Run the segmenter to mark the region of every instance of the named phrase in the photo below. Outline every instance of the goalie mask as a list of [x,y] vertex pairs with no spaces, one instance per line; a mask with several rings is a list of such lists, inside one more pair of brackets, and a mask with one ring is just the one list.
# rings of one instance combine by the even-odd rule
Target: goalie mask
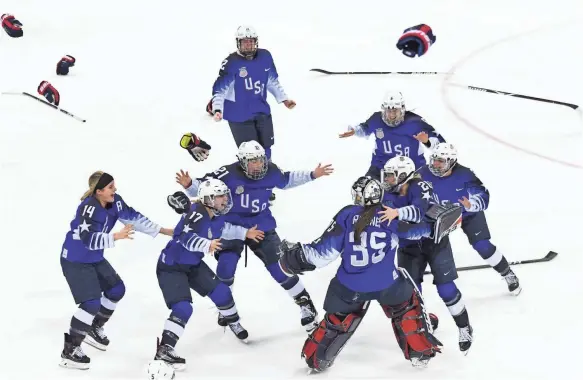
[[236,32],[236,40],[237,50],[240,55],[249,60],[253,59],[258,49],[258,36],[254,28],[250,26],[239,26]]
[[435,148],[431,154],[430,158],[429,169],[433,175],[439,177],[443,177],[447,173],[454,167],[457,162],[457,150],[453,144],[447,143],[439,143]]
[[222,215],[226,214],[231,210],[233,203],[230,189],[221,180],[210,178],[199,184],[197,196],[204,205],[214,211],[216,215]]
[[381,106],[382,120],[390,127],[396,127],[404,121],[404,117],[406,112],[405,101],[401,92],[390,92],[386,94],[383,102]]
[[377,180],[370,177],[361,177],[352,185],[352,196],[354,205],[367,206],[371,206],[376,205],[381,203],[383,198],[383,190],[381,184]]
[[248,178],[255,180],[263,179],[266,175],[268,170],[268,160],[264,149],[258,142],[251,140],[253,141],[244,142],[240,145],[237,157],[242,168]]
[[410,180],[415,172],[415,166],[413,161],[409,157],[403,156],[397,156],[388,160],[381,171],[381,183],[385,191],[392,192],[399,192],[403,185]]

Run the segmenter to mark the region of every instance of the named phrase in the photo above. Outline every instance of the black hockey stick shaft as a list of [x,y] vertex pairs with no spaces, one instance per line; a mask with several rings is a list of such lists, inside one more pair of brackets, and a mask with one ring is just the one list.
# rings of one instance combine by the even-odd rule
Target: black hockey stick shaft
[[402,75],[444,75],[449,73],[435,72],[410,72],[388,71],[347,71],[343,72],[337,71],[330,71],[318,68],[314,68],[309,71],[318,72],[323,74],[332,75],[383,75],[387,74]]
[[[508,263],[510,266],[535,263],[546,262],[553,260],[559,254],[553,251],[549,251],[545,257],[537,259],[533,259],[514,261]],[[483,264],[485,265],[468,266],[456,268],[457,272],[464,271],[468,271],[481,269],[492,268],[489,264]],[[431,274],[431,271],[425,271],[424,274]]]
[[59,107],[41,99],[31,94],[26,92],[22,92],[22,94],[29,97],[34,99],[59,111],[77,120],[82,122],[86,122],[86,120],[79,117]]
[[565,106],[575,110],[579,109],[579,105],[564,102],[548,99],[519,94],[512,93],[508,92],[485,88],[474,86],[458,84],[453,84],[454,86],[468,89],[470,90],[483,92],[502,95],[518,98],[536,101]]

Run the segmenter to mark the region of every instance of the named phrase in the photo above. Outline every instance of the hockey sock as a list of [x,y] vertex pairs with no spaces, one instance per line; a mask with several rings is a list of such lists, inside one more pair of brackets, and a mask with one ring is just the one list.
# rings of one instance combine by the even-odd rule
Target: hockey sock
[[278,263],[274,263],[267,266],[266,267],[270,274],[288,293],[292,298],[296,298],[299,294],[303,292],[305,289],[302,283],[297,275],[290,277],[284,273]]
[[100,302],[101,306],[95,318],[94,323],[97,326],[102,327],[109,319],[112,315],[116,307],[118,301],[122,299],[125,294],[125,286],[123,282],[120,282],[112,288],[106,291],[102,297]]
[[232,286],[234,283],[234,279],[237,266],[238,262],[240,258],[240,254],[235,253],[227,251],[228,252],[221,252],[219,256],[216,271],[217,276],[222,282],[228,286]]
[[172,311],[169,318],[166,320],[163,331],[161,344],[164,345],[166,344],[172,347],[174,347],[181,336],[187,323],[193,312],[192,304],[188,301],[181,301],[171,306]]
[[437,285],[437,290],[439,295],[446,305],[455,322],[458,327],[465,327],[469,325],[469,317],[461,293],[453,281],[446,283]]
[[473,247],[488,264],[501,275],[504,276],[510,271],[509,265],[506,259],[500,251],[488,240],[481,240],[473,244]]
[[239,317],[235,303],[233,299],[232,294],[228,286],[221,282],[213,291],[208,294],[208,297],[214,302],[218,309],[221,316],[225,318],[225,321],[229,324],[239,321]]
[[100,301],[97,299],[93,299],[84,302],[80,304],[78,309],[71,319],[69,332],[73,339],[74,340],[82,341],[83,339],[91,328],[96,314],[98,313],[100,306]]

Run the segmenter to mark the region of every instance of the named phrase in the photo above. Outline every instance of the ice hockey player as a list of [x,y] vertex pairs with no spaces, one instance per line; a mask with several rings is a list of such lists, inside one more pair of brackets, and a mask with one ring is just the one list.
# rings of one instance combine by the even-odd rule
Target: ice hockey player
[[[75,302],[80,306],[71,319],[69,333],[64,333],[65,339],[64,348],[61,354],[62,361],[60,365],[65,368],[89,369],[90,359],[82,350],[80,343],[84,342],[100,350],[105,351],[110,341],[103,331],[104,324],[110,319],[118,303],[125,294],[125,284],[104,256],[104,249],[114,247],[116,240],[131,239],[135,230],[154,237],[159,233],[170,236],[174,233],[172,229],[162,228],[126,204],[117,191],[113,177],[107,173],[97,171],[89,177],[89,189],[84,193],[62,247],[60,259],[63,274],[67,281]],[[110,232],[118,220],[126,226],[118,232]]]
[[406,109],[404,97],[400,92],[388,92],[381,106],[381,110],[372,114],[367,121],[355,126],[350,126],[348,131],[340,134],[340,138],[355,136],[366,138],[373,133],[375,137],[375,149],[373,153],[370,167],[365,175],[379,180],[381,171],[385,163],[390,159],[398,155],[410,157],[415,164],[416,168],[426,165],[424,154],[426,149],[431,149],[441,142],[445,141],[439,133],[420,116]]
[[205,254],[215,254],[222,249],[222,241],[249,239],[256,242],[263,237],[263,232],[253,228],[249,229],[226,222],[226,216],[233,207],[233,200],[230,191],[222,181],[211,178],[199,184],[195,202],[191,203],[186,194],[178,192],[168,197],[168,203],[177,212],[183,215],[174,230],[173,238],[162,251],[157,264],[156,273],[165,302],[171,313],[165,323],[161,341],[159,341],[155,360],[162,360],[173,366],[176,371],[184,370],[186,366],[185,359],[177,355],[174,348],[181,336],[193,312],[191,288],[203,297],[209,297],[216,306],[230,328],[237,338],[244,340],[248,338],[248,332],[242,327],[231,291],[203,261]]
[[456,147],[452,144],[446,143],[440,143],[435,148],[430,157],[430,164],[420,170],[422,177],[432,183],[435,197],[440,204],[461,204],[464,208],[461,228],[467,237],[470,244],[489,265],[505,279],[509,292],[514,295],[518,295],[521,291],[518,278],[510,267],[502,252],[490,241],[491,237],[484,211],[488,208],[490,197],[489,191],[471,169],[458,163],[458,155]]
[[[259,142],[266,152],[267,158],[271,160],[271,149],[275,142],[274,137],[274,130],[270,106],[267,101],[267,94],[266,90],[272,94],[278,103],[282,103],[289,109],[295,108],[296,103],[288,97],[279,81],[279,76],[272,55],[268,50],[258,48],[258,34],[252,26],[239,26],[235,35],[237,51],[231,54],[222,62],[218,77],[213,86],[212,111],[215,121],[227,120],[237,148],[244,142],[253,141]],[[276,198],[272,194],[271,201]]]
[[[399,258],[399,265],[406,269],[415,281],[420,292],[424,269],[429,264],[438,293],[448,308],[459,330],[458,341],[460,350],[466,354],[471,346],[473,337],[473,332],[462,295],[454,281],[458,277],[449,237],[445,237],[437,244],[434,239],[425,239],[418,240],[400,239]],[[385,192],[383,202],[385,209],[380,221],[395,219],[405,222],[419,223],[423,221],[430,205],[437,203],[434,196],[431,183],[424,180],[419,173],[420,170],[416,172],[412,160],[406,157],[399,156],[389,160],[386,164],[381,175]],[[435,314],[430,313],[429,316],[433,329],[437,328],[439,321]]]
[[271,159],[271,147],[274,143],[274,136],[272,119],[270,107],[266,99],[267,95],[266,90],[272,94],[278,103],[282,103],[291,110],[297,104],[288,97],[279,81],[277,71],[271,54],[267,49],[258,49],[258,34],[252,26],[239,26],[236,32],[236,41],[237,51],[231,54],[222,62],[218,77],[213,86],[212,111],[216,122],[225,118],[228,122],[237,147],[242,143],[253,140],[259,142],[266,152],[267,157]]
[[[185,188],[188,194],[194,195],[205,178],[216,178],[222,180],[228,187],[233,195],[234,206],[231,212],[226,215],[226,221],[249,228],[256,226],[259,230],[266,231],[263,241],[240,240],[237,247],[219,252],[218,256],[217,275],[226,284],[230,286],[234,283],[237,265],[246,244],[262,262],[272,277],[295,301],[300,306],[302,326],[308,331],[315,329],[317,313],[310,296],[304,287],[298,276],[287,277],[278,265],[280,239],[276,231],[277,223],[271,212],[268,200],[273,188],[288,189],[302,185],[320,177],[330,175],[333,171],[331,165],[318,166],[312,171],[284,171],[268,160],[264,149],[257,141],[249,141],[241,144],[237,155],[238,161],[223,167],[198,179],[193,180],[186,171],[177,173],[177,182]],[[225,325],[224,318],[219,316],[219,325]]]
[[283,242],[281,246],[282,255],[278,263],[286,274],[295,275],[326,266],[341,256],[341,261],[336,276],[331,280],[324,303],[325,315],[319,326],[306,340],[301,353],[310,369],[320,372],[331,366],[339,353],[356,330],[367,312],[370,302],[375,300],[379,302],[388,318],[392,319],[392,325],[397,341],[405,356],[415,366],[425,366],[440,350],[441,343],[434,337],[424,308],[421,294],[415,290],[414,284],[408,274],[397,267],[395,258],[399,244],[399,237],[415,239],[432,235],[442,238],[461,218],[461,207],[447,208],[435,204],[430,212],[435,218],[433,223],[423,222],[416,224],[381,222],[379,216],[383,192],[380,182],[369,177],[360,177],[352,186],[353,204],[344,207],[335,215],[331,224],[321,236],[309,244]]

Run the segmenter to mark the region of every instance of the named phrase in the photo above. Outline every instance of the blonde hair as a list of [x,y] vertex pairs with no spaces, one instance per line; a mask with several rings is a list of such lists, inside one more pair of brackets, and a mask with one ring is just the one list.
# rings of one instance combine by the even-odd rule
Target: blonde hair
[[101,177],[104,173],[103,171],[97,171],[92,174],[91,175],[88,180],[89,189],[85,192],[81,198],[81,202],[87,198],[93,194],[98,183]]

